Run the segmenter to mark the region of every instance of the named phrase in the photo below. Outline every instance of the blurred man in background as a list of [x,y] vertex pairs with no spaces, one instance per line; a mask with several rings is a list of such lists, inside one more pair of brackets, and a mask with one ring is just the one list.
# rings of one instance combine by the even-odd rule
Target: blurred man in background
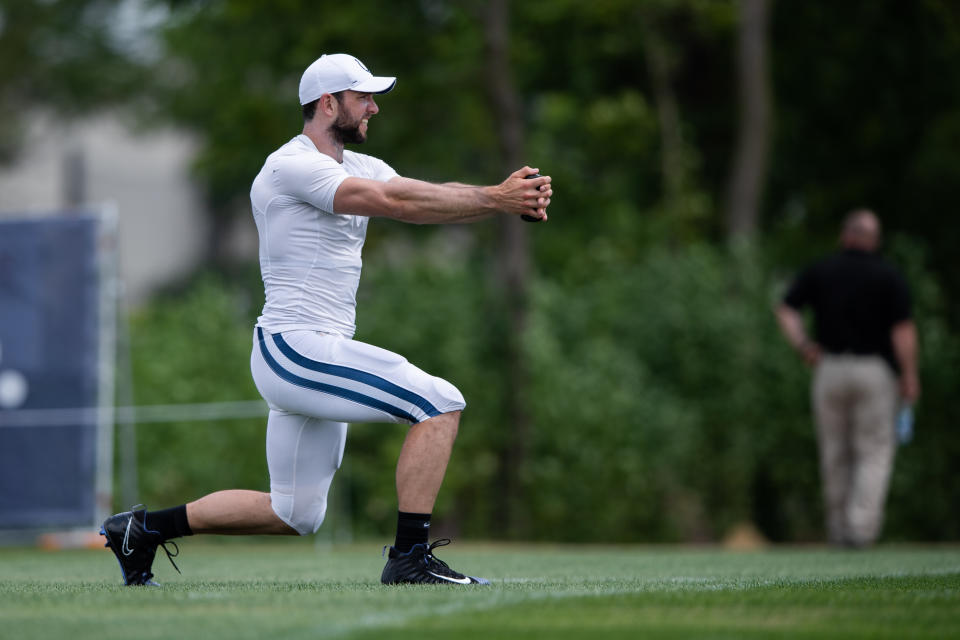
[[[470,223],[502,212],[544,221],[551,194],[550,178],[529,167],[520,168],[499,185],[482,187],[453,183],[438,185],[402,177],[381,159],[343,149],[345,144],[365,142],[371,118],[380,111],[373,96],[393,90],[396,78],[375,76],[354,56],[333,53],[317,59],[303,74],[298,92],[304,120],[303,131],[268,157],[249,194],[260,239],[260,262],[266,301],[254,331],[251,364],[254,381],[270,407],[266,447],[271,493],[242,490],[222,490],[185,505],[157,511],[135,510],[107,518],[102,531],[117,558],[127,584],[152,584],[150,570],[157,546],[173,538],[198,533],[235,534],[311,534],[324,520],[330,484],[342,460],[348,422],[391,422],[411,425],[397,461],[396,478],[399,511],[396,538],[381,576],[382,583],[484,584],[488,581],[459,573],[434,556],[433,549],[450,541],[428,542],[431,513],[449,461],[465,400],[451,383],[422,371],[398,354],[354,340],[356,296],[361,270],[361,253],[370,217],[386,217],[413,223]],[[397,310],[397,322],[416,322],[418,300],[412,298],[406,308]]]
[[[790,344],[813,369],[812,402],[816,423],[828,538],[832,544],[859,548],[873,543],[881,531],[886,496],[895,453],[895,417],[900,400],[911,406],[919,397],[920,389],[917,370],[917,340],[908,287],[899,272],[877,255],[881,237],[880,222],[873,212],[860,208],[846,215],[840,239],[841,251],[810,266],[795,279],[776,312],[780,328]],[[814,315],[814,340],[807,336],[801,311],[809,306]]]

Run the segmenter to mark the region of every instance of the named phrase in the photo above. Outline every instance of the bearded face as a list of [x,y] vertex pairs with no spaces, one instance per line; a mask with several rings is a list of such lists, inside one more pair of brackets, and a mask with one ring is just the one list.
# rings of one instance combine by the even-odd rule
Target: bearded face
[[365,134],[360,130],[363,115],[359,115],[355,117],[351,116],[346,108],[341,108],[340,112],[336,120],[331,126],[331,130],[335,139],[341,144],[348,143],[363,143],[366,138]]

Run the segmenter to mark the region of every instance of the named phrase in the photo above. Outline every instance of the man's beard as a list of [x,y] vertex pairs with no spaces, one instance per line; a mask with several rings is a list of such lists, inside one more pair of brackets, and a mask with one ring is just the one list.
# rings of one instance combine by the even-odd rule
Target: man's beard
[[331,127],[334,139],[341,144],[350,143],[363,143],[366,139],[365,135],[360,131],[361,119],[352,122],[346,119],[345,114],[341,113]]

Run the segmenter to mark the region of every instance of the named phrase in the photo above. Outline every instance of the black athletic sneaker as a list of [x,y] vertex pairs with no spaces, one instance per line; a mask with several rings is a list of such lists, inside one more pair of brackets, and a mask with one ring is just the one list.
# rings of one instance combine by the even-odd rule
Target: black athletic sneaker
[[146,510],[135,507],[131,511],[119,513],[106,519],[99,532],[107,539],[105,546],[113,551],[120,565],[124,581],[127,586],[139,585],[160,586],[150,579],[154,576],[150,571],[158,546],[162,547],[176,570],[180,572],[172,558],[179,554],[177,544],[171,541],[176,551],[173,555],[166,547],[159,532],[147,529],[145,518]]
[[430,544],[415,544],[410,551],[402,553],[393,547],[389,547],[389,558],[381,576],[381,582],[385,584],[479,584],[483,585],[490,584],[488,580],[471,576],[466,576],[453,570],[444,562],[433,555],[432,550],[436,547],[450,544],[450,539],[440,539]]

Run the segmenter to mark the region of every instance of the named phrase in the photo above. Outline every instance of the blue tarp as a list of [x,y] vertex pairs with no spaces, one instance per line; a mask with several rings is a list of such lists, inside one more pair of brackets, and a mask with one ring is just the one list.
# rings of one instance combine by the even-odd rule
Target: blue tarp
[[74,216],[17,221],[0,221],[0,381],[6,380],[8,393],[0,395],[0,529],[78,526],[89,525],[94,520],[97,426],[80,414],[60,425],[14,426],[9,412],[30,409],[52,409],[96,407],[98,397],[98,322],[99,280],[97,258],[98,219],[89,216]]

